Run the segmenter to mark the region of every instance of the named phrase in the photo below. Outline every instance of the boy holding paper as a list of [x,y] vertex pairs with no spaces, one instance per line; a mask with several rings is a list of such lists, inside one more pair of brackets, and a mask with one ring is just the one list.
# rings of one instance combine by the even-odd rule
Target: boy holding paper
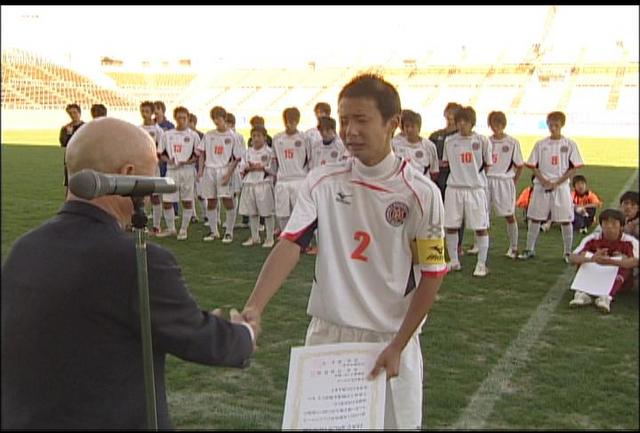
[[[570,262],[579,265],[590,263],[605,267],[612,266],[619,267],[608,294],[596,296],[595,306],[604,313],[610,313],[610,303],[617,293],[623,289],[625,282],[632,276],[632,269],[638,266],[638,255],[639,247],[638,240],[624,233],[622,229],[625,221],[624,216],[621,211],[613,209],[606,209],[600,215],[600,223],[602,230],[585,237],[581,243],[570,256]],[[600,288],[581,288],[576,290],[574,297],[570,302],[570,307],[577,307],[591,304],[592,300],[591,295]],[[597,267],[591,272],[598,272]]]

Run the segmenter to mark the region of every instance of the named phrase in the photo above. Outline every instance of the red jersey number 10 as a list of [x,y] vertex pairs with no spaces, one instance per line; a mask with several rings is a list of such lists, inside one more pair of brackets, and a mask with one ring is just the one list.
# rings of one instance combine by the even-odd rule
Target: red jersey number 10
[[460,154],[461,160],[461,162],[467,164],[472,162],[473,158],[473,156],[471,152],[464,152]]

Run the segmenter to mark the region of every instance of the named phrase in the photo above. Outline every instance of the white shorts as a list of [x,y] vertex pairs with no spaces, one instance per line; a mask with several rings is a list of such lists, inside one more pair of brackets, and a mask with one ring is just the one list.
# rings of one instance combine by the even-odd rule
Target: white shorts
[[194,199],[195,179],[195,172],[192,165],[185,166],[182,166],[176,169],[168,168],[166,174],[166,176],[174,179],[177,189],[175,193],[162,194],[162,201],[168,203],[182,201],[190,201]]
[[546,192],[541,184],[534,183],[533,191],[527,213],[527,218],[545,222],[551,212],[551,221],[556,222],[572,222],[574,218],[574,214],[569,182],[566,182],[562,185],[557,187],[550,192]]
[[493,208],[497,216],[505,216],[514,215],[515,211],[516,194],[515,185],[512,178],[507,178],[489,177],[488,175],[487,180],[488,184],[487,193],[487,200],[489,209]]
[[[411,338],[401,353],[399,375],[387,381],[384,429],[414,429],[422,429],[423,372],[423,361],[418,333],[415,333]],[[389,342],[395,337],[396,333],[383,333],[357,328],[336,325],[313,316],[307,330],[305,346],[345,342]]]
[[277,217],[289,217],[295,205],[300,186],[304,179],[292,180],[278,181],[275,186],[275,213]]
[[241,215],[254,216],[258,215],[261,216],[266,217],[274,215],[275,209],[273,186],[270,182],[262,182],[258,183],[247,183],[243,186],[239,204],[239,212]]
[[445,189],[444,212],[444,227],[451,229],[461,227],[464,217],[465,228],[473,230],[486,230],[489,226],[488,209],[485,191],[485,188],[461,188],[449,186]]
[[222,180],[228,169],[228,167],[215,168],[211,167],[205,167],[203,176],[201,180],[202,184],[201,187],[202,197],[207,199],[226,198],[232,197],[231,188],[231,179],[226,185],[222,185]]

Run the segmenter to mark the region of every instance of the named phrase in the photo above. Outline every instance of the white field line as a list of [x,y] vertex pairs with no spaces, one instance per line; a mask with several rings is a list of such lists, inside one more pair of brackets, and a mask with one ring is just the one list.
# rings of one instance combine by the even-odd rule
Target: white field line
[[[517,337],[512,342],[496,365],[471,398],[469,403],[453,427],[455,429],[480,429],[485,428],[486,421],[492,414],[495,404],[501,396],[510,386],[511,377],[519,368],[527,363],[530,349],[537,340],[565,292],[571,283],[574,272],[573,267],[567,267],[565,271],[561,274],[527,322],[521,329]],[[618,197],[633,186],[637,185],[638,170],[636,170],[627,181],[620,192],[608,207],[618,208]]]

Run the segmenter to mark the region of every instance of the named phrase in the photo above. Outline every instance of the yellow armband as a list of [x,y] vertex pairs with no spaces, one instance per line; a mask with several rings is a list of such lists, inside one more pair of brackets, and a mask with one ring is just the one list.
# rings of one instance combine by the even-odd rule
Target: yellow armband
[[445,263],[444,248],[444,239],[440,238],[441,239],[417,239],[415,242],[415,252],[412,247],[414,262],[417,255],[417,264],[426,265],[439,265]]

